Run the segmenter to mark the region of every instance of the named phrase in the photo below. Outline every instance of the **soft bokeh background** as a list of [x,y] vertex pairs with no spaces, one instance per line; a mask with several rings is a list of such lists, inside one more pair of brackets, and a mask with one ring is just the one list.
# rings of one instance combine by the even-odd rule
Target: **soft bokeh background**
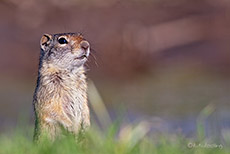
[[43,33],[80,32],[88,39],[93,50],[88,65],[89,71],[88,76],[94,83],[103,100],[112,118],[116,119],[121,111],[128,121],[132,122],[144,120],[150,123],[152,132],[173,133],[183,133],[186,137],[195,135],[199,115],[205,107],[211,110],[205,120],[206,135],[221,139],[224,133],[229,132],[230,124],[230,68],[230,1],[226,0],[145,0],[67,0],[60,1],[56,0],[0,0],[0,129],[0,133],[17,126],[19,118],[29,114],[31,124],[33,124],[33,116],[32,97],[36,83],[39,53],[39,42]]

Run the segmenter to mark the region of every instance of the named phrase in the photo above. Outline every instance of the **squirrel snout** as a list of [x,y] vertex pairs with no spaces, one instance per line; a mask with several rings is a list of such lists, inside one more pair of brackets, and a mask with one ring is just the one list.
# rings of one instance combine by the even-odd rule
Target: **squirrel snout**
[[88,57],[90,52],[89,47],[90,49],[90,44],[86,41],[85,40],[80,43],[80,47],[82,51],[83,53],[84,51],[83,55],[84,53],[84,56]]
[[89,48],[90,46],[88,42],[87,41],[83,41],[80,43],[80,47],[86,52]]
[[88,42],[84,40],[84,42],[83,40],[80,44],[80,51],[81,51],[79,56],[76,58],[74,59],[83,59],[88,57],[90,53],[90,49],[89,51],[90,47],[90,46]]

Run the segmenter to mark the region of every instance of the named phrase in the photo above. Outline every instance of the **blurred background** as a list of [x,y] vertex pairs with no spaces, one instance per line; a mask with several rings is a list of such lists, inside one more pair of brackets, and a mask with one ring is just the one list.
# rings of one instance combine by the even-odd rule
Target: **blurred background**
[[128,0],[67,0],[63,1],[53,0],[0,0],[0,129],[1,133],[16,126],[20,117],[25,114],[31,117],[30,123],[33,124],[33,115],[32,98],[36,83],[40,48],[39,43],[41,36],[46,33],[81,32],[90,43],[93,50],[87,66],[89,68],[88,78],[93,81],[110,115],[114,120],[121,113],[129,122],[146,121],[151,125],[152,132],[163,133],[181,133],[187,136],[193,136],[197,128],[197,121],[202,113],[208,111],[205,121],[206,134],[221,139],[224,133],[229,132],[230,126],[230,68],[230,0],[195,0],[191,1],[181,0]]

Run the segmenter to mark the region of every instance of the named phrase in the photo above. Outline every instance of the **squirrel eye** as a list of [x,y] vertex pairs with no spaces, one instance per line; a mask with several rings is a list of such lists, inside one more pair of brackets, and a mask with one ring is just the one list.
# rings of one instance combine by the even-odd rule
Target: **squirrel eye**
[[65,38],[61,38],[57,40],[59,41],[58,42],[61,44],[67,44],[68,42]]

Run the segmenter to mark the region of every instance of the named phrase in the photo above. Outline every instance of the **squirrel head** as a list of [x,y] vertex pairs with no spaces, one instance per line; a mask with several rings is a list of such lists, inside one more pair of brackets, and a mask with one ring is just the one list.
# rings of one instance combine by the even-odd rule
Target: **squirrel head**
[[48,34],[44,34],[41,39],[40,41],[41,55],[41,61],[52,65],[59,69],[73,69],[78,68],[83,65],[87,60],[90,53],[90,44],[85,40],[81,34],[73,33],[64,33],[60,34],[52,34],[54,35]]

